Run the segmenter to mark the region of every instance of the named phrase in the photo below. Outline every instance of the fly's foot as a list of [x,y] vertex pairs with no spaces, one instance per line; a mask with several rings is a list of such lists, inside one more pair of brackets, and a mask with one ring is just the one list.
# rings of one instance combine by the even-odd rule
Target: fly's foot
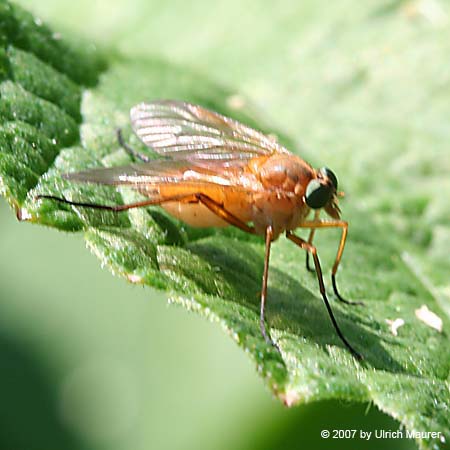
[[365,306],[364,302],[358,301],[350,301],[343,298],[338,291],[336,281],[335,276],[336,275],[332,274],[332,283],[334,292],[339,301],[349,305],[354,305]]

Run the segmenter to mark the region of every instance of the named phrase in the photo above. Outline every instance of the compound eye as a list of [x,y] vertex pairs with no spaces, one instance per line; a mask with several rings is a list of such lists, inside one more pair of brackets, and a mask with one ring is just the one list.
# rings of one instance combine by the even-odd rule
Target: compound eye
[[310,207],[314,209],[318,209],[324,207],[329,201],[331,197],[332,193],[332,189],[329,185],[325,184],[317,179],[313,179],[308,183],[305,195],[306,204]]
[[320,169],[320,172],[323,176],[328,178],[331,182],[335,189],[336,191],[338,186],[338,181],[336,176],[332,170],[326,167],[324,167]]

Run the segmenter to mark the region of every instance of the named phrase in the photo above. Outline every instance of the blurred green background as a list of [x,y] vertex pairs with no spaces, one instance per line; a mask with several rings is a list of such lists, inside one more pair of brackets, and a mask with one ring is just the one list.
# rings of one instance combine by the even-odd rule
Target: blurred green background
[[[17,222],[4,201],[0,199],[0,448],[9,450],[58,449],[225,449],[358,448],[413,449],[415,443],[405,440],[325,440],[320,437],[321,429],[396,430],[399,424],[369,405],[323,402],[287,410],[271,397],[246,356],[218,327],[177,307],[167,307],[165,295],[149,288],[131,286],[99,267],[98,261],[85,250],[82,237]],[[315,107],[308,119],[308,107],[303,111],[302,122],[292,118],[294,108],[284,102],[297,103],[298,78],[314,80],[315,74],[306,67],[295,74],[286,73],[285,66],[292,67],[300,56],[310,58],[301,48],[282,49],[279,40],[298,29],[308,29],[309,21],[322,20],[329,25],[336,11],[344,12],[351,2],[329,5],[329,9],[313,7],[314,1],[304,5],[299,24],[289,22],[297,2],[282,2],[276,9],[278,42],[271,41],[272,14],[265,2],[254,1],[240,8],[238,2],[209,3],[202,1],[191,2],[101,1],[23,0],[19,3],[49,22],[52,27],[134,56],[155,54],[199,70],[217,81],[257,100],[261,111],[272,104],[280,114],[276,119],[277,126],[286,118],[283,129],[298,138],[299,130],[327,107],[327,91],[322,92],[319,77],[314,91],[302,93]],[[351,59],[351,48],[360,44],[357,38],[347,54],[331,53],[329,64],[340,64]],[[351,102],[342,110],[342,123],[356,124]],[[327,143],[327,133],[319,123],[310,135]],[[394,44],[408,37],[408,33],[397,34],[395,26],[390,31]],[[337,74],[345,94],[347,76],[357,83],[346,71]],[[387,2],[385,11],[380,5],[379,15],[405,2]],[[262,47],[272,59],[269,67],[257,49]],[[407,109],[408,101],[399,103],[391,91],[391,102]],[[320,40],[312,31],[308,35],[309,43]],[[379,30],[374,28],[366,34],[373,40]],[[261,35],[258,40],[247,39],[253,32]],[[330,107],[331,124],[337,120]],[[361,108],[366,108],[365,97],[361,97]],[[354,9],[355,18],[362,12]]]

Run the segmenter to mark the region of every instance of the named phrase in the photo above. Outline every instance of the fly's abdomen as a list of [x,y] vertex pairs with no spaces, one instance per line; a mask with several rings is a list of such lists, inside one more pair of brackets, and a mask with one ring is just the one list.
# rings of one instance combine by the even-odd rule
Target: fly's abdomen
[[310,180],[314,177],[315,171],[310,165],[300,158],[296,156],[287,154],[277,154],[268,158],[255,160],[256,165],[253,168],[259,180],[266,190],[277,190],[283,192],[295,194],[298,197],[302,197]]
[[[219,186],[207,183],[202,184],[198,183],[191,186],[172,184],[162,184],[153,186],[141,192],[147,196],[156,198],[161,200],[161,206],[172,215],[191,226],[198,227],[224,227],[229,225],[226,221],[220,218],[217,214],[213,212],[196,198],[196,194],[202,194],[214,201],[217,205],[233,215],[246,224],[252,217],[252,210],[250,198],[248,193],[228,187]],[[170,198],[181,198],[177,201],[166,201]]]

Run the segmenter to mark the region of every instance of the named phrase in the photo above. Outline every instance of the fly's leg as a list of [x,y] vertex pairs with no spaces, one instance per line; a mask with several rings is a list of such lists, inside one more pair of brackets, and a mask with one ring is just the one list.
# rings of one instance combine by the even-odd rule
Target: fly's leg
[[362,355],[357,352],[351,345],[347,340],[341,331],[339,327],[335,318],[327,297],[323,280],[322,272],[316,248],[304,240],[298,237],[290,232],[286,232],[286,237],[296,244],[296,245],[310,253],[311,253],[315,265],[315,269],[319,285],[320,292],[328,312],[329,316],[334,327],[336,332],[341,340],[356,359],[361,360],[363,359]]
[[[38,195],[35,199],[47,199],[74,206],[119,212],[134,208],[163,204],[167,202],[200,203],[202,204],[219,217],[228,223],[246,232],[256,234],[255,228],[248,225],[244,222],[225,209],[222,205],[203,193],[195,193],[197,194],[180,195],[171,197],[152,199],[125,205],[117,205],[113,206],[82,202],[75,202],[62,198],[50,195]],[[265,250],[264,269],[262,283],[260,315],[260,326],[261,332],[266,342],[274,346],[279,350],[278,346],[272,340],[269,333],[266,329],[265,320],[265,308],[267,296],[267,289],[269,262],[271,243],[273,239],[273,231],[272,227],[267,227],[266,231],[265,242],[266,243]]]
[[114,212],[119,212],[134,208],[144,207],[149,206],[156,206],[161,204],[165,202],[182,201],[187,201],[191,200],[196,201],[195,195],[191,194],[179,195],[162,199],[159,198],[155,199],[150,199],[139,202],[129,204],[121,205],[106,205],[84,202],[78,202],[70,201],[66,199],[51,195],[38,195],[34,198],[37,200],[42,199],[47,199],[77,207],[84,207],[93,209],[106,210]]
[[237,227],[244,231],[254,234],[256,233],[255,229],[244,222],[229,212],[221,205],[206,195],[199,192],[194,194],[181,194],[174,196],[150,199],[134,203],[122,205],[107,205],[85,202],[78,202],[67,200],[67,199],[51,195],[37,195],[34,199],[47,199],[77,207],[84,207],[93,209],[106,210],[114,212],[119,212],[134,208],[150,206],[157,206],[169,202],[197,203],[201,203],[211,211],[229,224]]
[[313,231],[319,228],[341,228],[342,232],[340,241],[334,264],[333,265],[331,277],[332,281],[333,290],[338,300],[346,304],[351,305],[364,305],[364,302],[356,302],[347,300],[341,296],[338,290],[336,282],[336,273],[338,269],[339,265],[344,249],[346,241],[348,230],[348,224],[346,221],[338,220],[322,220],[318,219],[318,220],[309,221],[305,221],[297,227],[304,228],[309,228]]
[[336,274],[343,252],[345,245],[347,235],[348,231],[348,222],[343,222],[341,238],[336,257],[332,270],[332,274],[331,276],[333,289],[335,294],[340,301],[350,305],[364,305],[364,302],[355,302],[344,299],[340,294],[337,288],[336,279]]
[[117,139],[119,143],[119,144],[131,157],[135,159],[138,159],[143,162],[148,162],[151,160],[147,156],[140,153],[136,151],[124,141],[122,134],[121,128],[117,128]]
[[272,340],[269,333],[266,329],[265,318],[265,308],[267,297],[267,288],[268,280],[269,264],[271,245],[273,238],[273,230],[271,226],[266,228],[265,239],[265,249],[264,266],[262,282],[261,300],[260,309],[260,328],[262,335],[267,343],[276,346],[276,345]]
[[[309,256],[310,256],[309,252],[306,252],[306,269],[310,272],[315,272],[315,269],[310,266],[309,260]],[[315,229],[311,229],[310,232],[307,243],[308,242],[311,246],[314,237],[315,231]]]
[[[309,261],[309,256],[310,256],[309,252],[306,252],[306,269],[310,272],[315,272],[315,269],[310,266]],[[312,243],[315,233],[316,228],[312,228],[310,231],[308,239],[308,244],[312,245]],[[321,210],[317,210],[315,211],[314,220],[316,221],[319,219],[320,211]]]
[[230,224],[248,233],[255,234],[256,232],[255,228],[248,225],[244,222],[225,209],[222,205],[214,200],[210,197],[205,194],[199,193],[195,194],[195,198],[212,212],[225,221]]
[[[265,309],[267,297],[267,290],[270,254],[271,244],[273,240],[273,230],[271,226],[266,228],[265,239],[265,247],[264,268],[262,282],[260,310],[260,327],[261,333],[267,343],[274,346],[280,352],[279,348],[277,345],[272,339],[266,328],[265,313]],[[244,231],[255,234],[256,232],[254,228],[249,226],[233,215],[229,212],[221,205],[214,200],[204,194],[196,194],[198,200],[211,211],[228,223],[237,227]]]
[[[271,244],[273,240],[273,228],[270,226],[266,228],[265,239],[265,247],[264,268],[262,282],[260,310],[260,327],[261,333],[267,343],[274,346],[279,351],[280,351],[278,346],[272,339],[266,328],[265,313],[265,309],[267,298],[267,290],[268,280],[269,264]],[[244,231],[255,234],[256,230],[245,223],[226,210],[224,207],[208,196],[204,194],[196,194],[197,199],[212,212],[228,223],[237,227]]]
[[269,332],[266,330],[265,313],[265,308],[267,297],[267,291],[269,268],[269,264],[271,245],[273,238],[273,230],[271,226],[266,227],[265,240],[265,247],[264,268],[262,282],[261,298],[260,311],[260,329],[263,336],[267,344],[273,345],[278,351],[280,351],[278,346],[272,339]]

